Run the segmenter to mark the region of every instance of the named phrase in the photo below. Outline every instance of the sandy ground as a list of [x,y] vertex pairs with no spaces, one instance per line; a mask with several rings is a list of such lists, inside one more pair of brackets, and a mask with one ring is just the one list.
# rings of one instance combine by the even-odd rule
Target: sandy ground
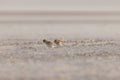
[[[19,23],[1,23],[0,26],[0,79],[3,80],[81,80],[119,80],[120,78],[120,73],[119,75],[120,67],[120,61],[119,63],[120,57],[120,38],[119,33],[120,35],[119,28],[120,30],[119,23],[111,23],[107,24],[106,22],[94,23],[60,23],[28,23],[21,23],[17,22]],[[42,43],[42,39],[45,39],[43,38],[53,41],[54,39],[59,38],[63,40],[65,45],[65,46],[61,47],[49,48],[44,44]]]
[[0,43],[0,79],[3,80],[119,80],[120,78],[120,73],[119,75],[120,69],[120,61],[119,63],[120,57],[120,42],[119,40],[95,39],[91,40],[91,39],[71,40],[64,40],[64,42],[65,46],[61,47],[49,48],[44,44],[42,43],[42,39],[7,39],[5,40],[1,40]]

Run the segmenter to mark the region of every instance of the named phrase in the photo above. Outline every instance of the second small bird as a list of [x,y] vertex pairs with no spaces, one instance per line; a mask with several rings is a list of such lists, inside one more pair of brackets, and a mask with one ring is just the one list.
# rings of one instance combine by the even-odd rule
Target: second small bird
[[64,42],[58,39],[55,39],[54,42],[57,46],[63,46],[64,44],[62,43]]

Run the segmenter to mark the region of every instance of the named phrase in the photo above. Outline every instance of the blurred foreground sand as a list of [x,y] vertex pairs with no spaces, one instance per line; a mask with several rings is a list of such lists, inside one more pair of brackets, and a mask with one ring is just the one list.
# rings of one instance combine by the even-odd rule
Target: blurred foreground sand
[[120,78],[120,73],[119,75],[120,69],[120,61],[119,63],[120,57],[120,41],[118,40],[114,40],[96,39],[92,40],[88,39],[78,40],[66,40],[65,42],[65,46],[61,47],[52,48],[48,48],[43,44],[41,39],[7,39],[5,40],[1,40],[0,43],[0,79],[3,80],[81,80],[119,80]]

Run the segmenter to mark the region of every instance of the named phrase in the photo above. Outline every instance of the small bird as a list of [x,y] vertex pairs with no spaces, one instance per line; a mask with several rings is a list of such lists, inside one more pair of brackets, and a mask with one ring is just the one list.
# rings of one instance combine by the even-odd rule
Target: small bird
[[48,47],[53,48],[55,47],[51,41],[47,41],[45,38],[43,41],[43,43],[45,43]]
[[64,44],[62,43],[64,42],[58,39],[55,39],[54,42],[57,46],[63,46]]

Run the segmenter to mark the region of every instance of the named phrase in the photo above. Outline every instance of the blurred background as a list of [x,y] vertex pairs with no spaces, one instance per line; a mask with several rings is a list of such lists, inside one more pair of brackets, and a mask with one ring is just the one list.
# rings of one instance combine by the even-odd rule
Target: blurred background
[[119,30],[120,28],[120,4],[119,6],[120,1],[118,0],[0,0],[0,34],[1,38],[10,38],[8,37],[17,38],[26,37],[30,38],[39,37],[40,35],[47,34],[47,35],[50,34],[65,36],[72,35],[78,37],[97,37],[104,38],[102,37],[115,38],[120,38],[119,36],[120,32]]

